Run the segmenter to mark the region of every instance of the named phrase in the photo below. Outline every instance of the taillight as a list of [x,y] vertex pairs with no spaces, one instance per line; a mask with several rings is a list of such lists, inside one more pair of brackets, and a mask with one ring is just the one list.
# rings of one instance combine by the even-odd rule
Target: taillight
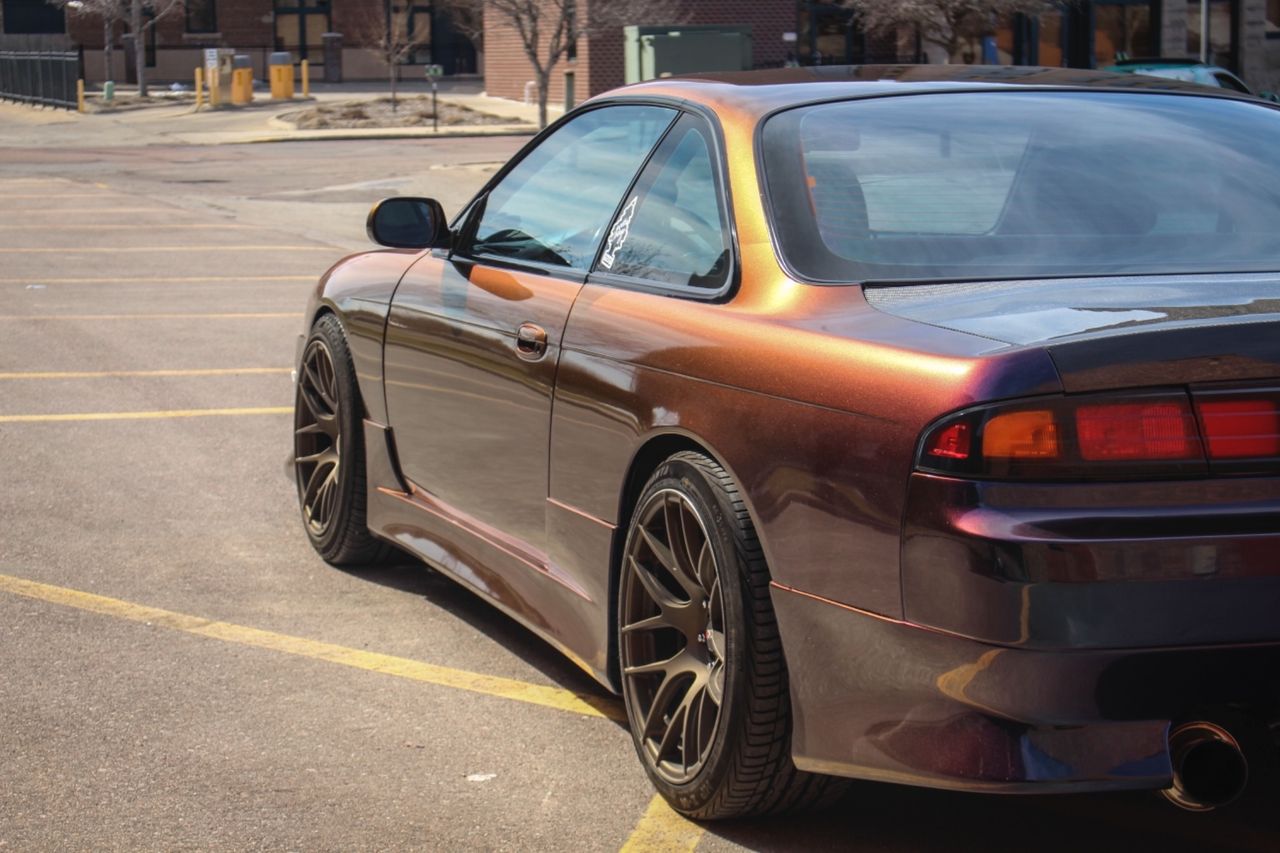
[[1211,462],[1227,462],[1280,456],[1280,392],[1207,392],[1193,395]]
[[1080,456],[1085,460],[1152,460],[1201,458],[1199,438],[1194,418],[1184,399],[1135,403],[1103,403],[1078,406],[1075,413],[1076,430]]
[[[926,432],[920,448],[917,468],[924,471],[994,479],[1074,479],[1191,476],[1208,473],[1195,415],[1186,394],[1158,393],[1153,394],[1047,398],[971,409],[946,418]],[[946,455],[945,437],[962,430],[971,436],[965,456]]]
[[1121,393],[1035,399],[976,407],[944,418],[925,431],[917,455],[917,470],[985,479],[1122,479],[1203,476],[1213,473],[1280,473],[1280,390],[1218,391]]

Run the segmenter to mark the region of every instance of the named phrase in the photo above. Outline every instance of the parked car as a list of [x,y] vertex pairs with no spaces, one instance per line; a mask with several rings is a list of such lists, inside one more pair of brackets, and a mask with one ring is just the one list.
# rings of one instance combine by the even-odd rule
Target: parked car
[[1248,94],[1274,101],[1279,99],[1273,92],[1254,93],[1242,80],[1227,69],[1193,59],[1141,58],[1120,61],[1104,70],[1176,80]]
[[308,305],[298,351],[295,468],[305,530],[319,554],[335,565],[364,565],[392,545],[481,594],[621,695],[641,764],[676,810],[699,819],[779,812],[832,799],[845,776],[973,791],[1024,793],[1156,789],[1190,810],[1233,801],[1277,752],[1269,732],[1280,706],[1280,249],[1272,230],[1280,211],[1280,112],[1263,102],[1173,81],[1078,70],[890,66],[794,69],[644,82],[590,100],[529,142],[451,221],[432,199],[390,198],[371,211],[367,231],[385,249],[349,256],[324,274]]

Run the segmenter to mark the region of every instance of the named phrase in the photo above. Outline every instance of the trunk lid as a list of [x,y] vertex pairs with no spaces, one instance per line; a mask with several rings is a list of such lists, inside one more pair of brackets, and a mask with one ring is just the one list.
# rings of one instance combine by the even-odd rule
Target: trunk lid
[[1055,363],[1066,391],[1077,392],[1129,387],[1280,379],[1280,273],[1178,276],[1141,276],[938,284],[870,284],[863,287],[868,303],[884,313],[1013,345],[1045,347]]

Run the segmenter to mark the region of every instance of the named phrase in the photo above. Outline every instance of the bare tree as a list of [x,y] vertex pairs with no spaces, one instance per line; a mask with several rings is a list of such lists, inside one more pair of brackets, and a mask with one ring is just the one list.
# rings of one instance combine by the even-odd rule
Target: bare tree
[[139,97],[148,97],[146,75],[145,46],[147,32],[160,20],[175,12],[184,8],[184,0],[125,0],[129,7],[128,23],[132,39],[133,58],[135,65]]
[[576,49],[579,40],[635,24],[675,24],[683,22],[687,14],[677,0],[451,0],[450,7],[461,11],[456,21],[462,28],[473,28],[483,22],[511,28],[517,35],[523,51],[531,66],[538,92],[539,126],[546,127],[549,87],[552,73],[558,63]]
[[944,49],[948,57],[954,56],[967,41],[989,34],[998,18],[1018,13],[1036,15],[1055,7],[1046,0],[843,0],[843,5],[855,10],[864,32],[878,34],[894,33],[900,28],[918,28],[922,39]]
[[400,67],[431,42],[430,18],[426,16],[416,17],[411,14],[410,3],[406,0],[404,5],[395,5],[393,0],[383,0],[376,3],[363,3],[350,28],[357,42],[371,49],[388,69],[390,92],[393,113],[398,107],[397,86]]
[[117,23],[128,23],[131,0],[49,0],[50,4],[68,11],[74,15],[84,15],[98,18],[102,21],[104,46],[104,80],[109,81],[114,79],[113,55],[114,30]]

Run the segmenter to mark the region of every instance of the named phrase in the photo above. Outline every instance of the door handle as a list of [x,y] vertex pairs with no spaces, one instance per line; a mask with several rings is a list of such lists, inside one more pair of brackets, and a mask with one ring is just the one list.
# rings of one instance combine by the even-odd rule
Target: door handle
[[523,359],[532,361],[540,359],[547,352],[547,332],[541,327],[532,323],[523,323],[516,332],[516,347],[518,356]]

